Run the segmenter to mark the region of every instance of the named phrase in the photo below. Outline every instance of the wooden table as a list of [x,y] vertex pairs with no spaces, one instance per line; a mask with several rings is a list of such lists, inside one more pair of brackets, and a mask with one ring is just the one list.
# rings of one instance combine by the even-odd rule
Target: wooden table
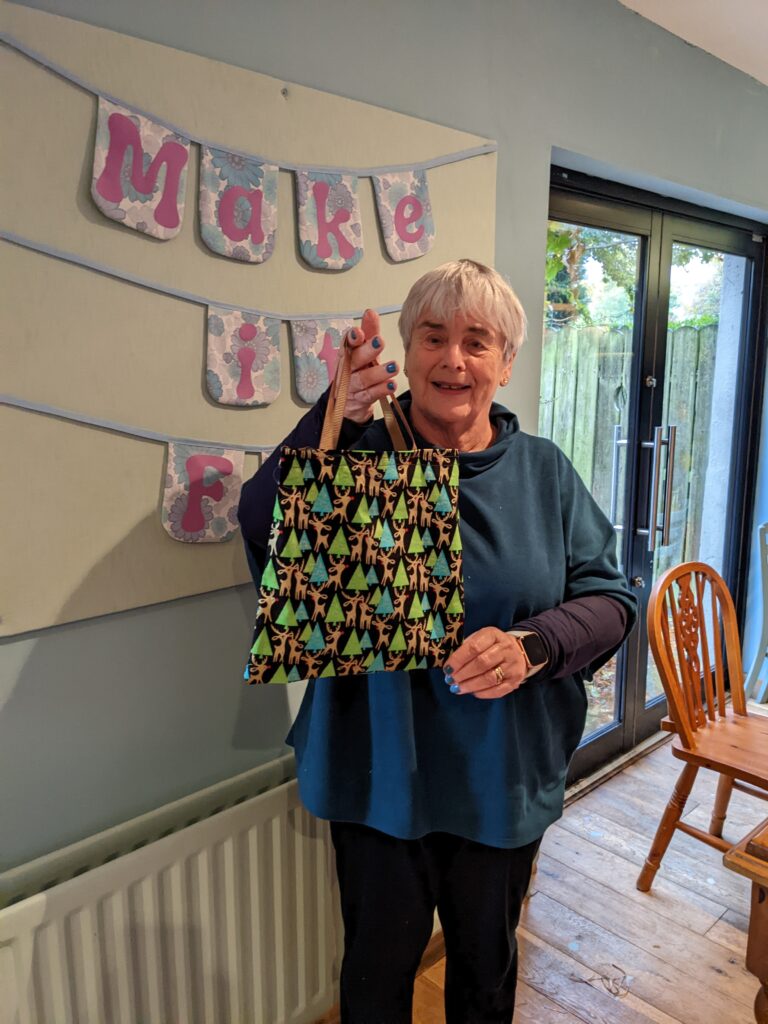
[[747,969],[759,979],[761,986],[756,997],[754,1009],[757,1024],[768,1024],[768,818],[743,840],[724,855],[724,862],[727,867],[752,880],[752,892],[746,963]]

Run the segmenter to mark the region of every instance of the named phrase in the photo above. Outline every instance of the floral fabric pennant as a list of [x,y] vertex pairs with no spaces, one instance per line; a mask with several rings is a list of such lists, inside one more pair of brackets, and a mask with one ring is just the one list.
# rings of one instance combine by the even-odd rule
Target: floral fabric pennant
[[363,254],[363,238],[358,193],[358,178],[355,174],[325,173],[310,171],[296,171],[298,223],[301,255],[307,264],[315,268],[333,270],[347,270],[359,262]]
[[217,254],[245,262],[262,263],[272,255],[275,243],[277,219],[278,166],[202,145],[199,200],[201,237],[210,250]]
[[400,262],[423,256],[431,250],[436,236],[425,170],[414,170],[372,176],[382,234],[388,254],[393,261]]
[[209,448],[168,442],[167,461],[162,514],[162,525],[174,540],[189,543],[221,542],[230,540],[238,528],[237,509],[243,474],[244,452],[225,448]]
[[353,324],[352,320],[336,319],[290,321],[296,389],[301,400],[313,405],[327,388],[335,373],[341,344],[344,334]]
[[208,306],[208,329],[206,382],[208,393],[216,402],[226,405],[254,406],[271,404],[280,394],[280,355],[279,344],[280,320],[261,315]]
[[180,230],[184,211],[186,176],[189,153],[189,140],[174,133],[166,126],[109,101],[100,96],[94,156],[91,192],[95,203],[106,216],[136,230],[164,240],[174,237]]

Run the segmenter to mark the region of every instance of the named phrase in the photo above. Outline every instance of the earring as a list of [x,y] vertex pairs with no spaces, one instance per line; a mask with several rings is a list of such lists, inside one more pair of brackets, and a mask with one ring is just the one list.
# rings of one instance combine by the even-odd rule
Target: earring
[[509,379],[510,378],[506,377],[501,379],[500,384],[501,386],[505,386],[509,383]]

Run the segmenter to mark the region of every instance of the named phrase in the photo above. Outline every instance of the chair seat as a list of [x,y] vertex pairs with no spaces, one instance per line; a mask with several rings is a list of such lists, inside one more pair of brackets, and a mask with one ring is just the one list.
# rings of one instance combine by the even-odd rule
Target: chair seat
[[768,717],[760,715],[735,715],[729,707],[725,718],[721,718],[698,729],[695,734],[696,749],[686,748],[677,734],[672,741],[673,754],[682,760],[720,772],[763,789],[768,789]]

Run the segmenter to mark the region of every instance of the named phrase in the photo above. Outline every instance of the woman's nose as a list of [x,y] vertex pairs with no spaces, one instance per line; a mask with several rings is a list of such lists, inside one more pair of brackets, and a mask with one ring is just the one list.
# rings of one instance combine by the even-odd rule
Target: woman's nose
[[443,351],[443,363],[446,367],[453,368],[463,368],[464,364],[464,355],[462,347],[459,343],[448,343]]

